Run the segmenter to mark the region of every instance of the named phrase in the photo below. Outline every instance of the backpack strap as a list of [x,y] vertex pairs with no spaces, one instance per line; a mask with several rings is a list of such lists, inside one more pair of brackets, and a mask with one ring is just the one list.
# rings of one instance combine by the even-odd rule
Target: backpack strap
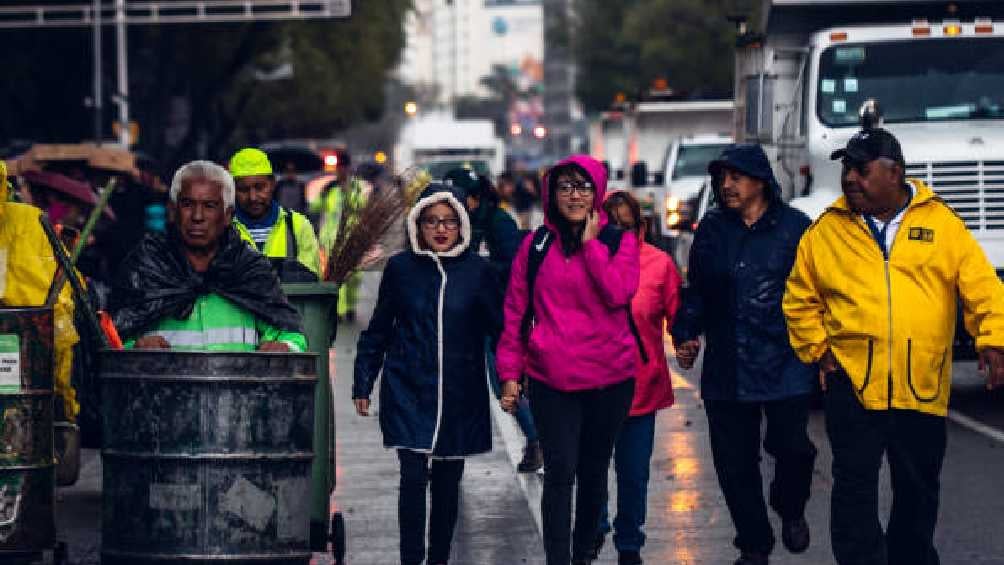
[[554,239],[553,235],[547,227],[541,226],[533,233],[528,256],[527,275],[527,305],[521,323],[521,337],[524,343],[528,343],[530,334],[534,321],[534,284],[542,263]]
[[285,224],[286,230],[286,257],[290,259],[296,259],[298,256],[298,245],[293,224],[293,212],[285,208],[280,209],[286,212],[286,220]]
[[[545,226],[541,226],[534,232],[528,257],[527,276],[527,289],[528,303],[521,322],[521,339],[527,345],[534,320],[534,309],[533,302],[535,280],[540,268],[554,238],[553,234]],[[606,224],[596,238],[607,247],[611,256],[617,253],[624,233],[624,229],[612,224]],[[635,340],[643,363],[648,363],[649,359],[638,329],[632,316],[630,303],[625,307],[629,328]]]

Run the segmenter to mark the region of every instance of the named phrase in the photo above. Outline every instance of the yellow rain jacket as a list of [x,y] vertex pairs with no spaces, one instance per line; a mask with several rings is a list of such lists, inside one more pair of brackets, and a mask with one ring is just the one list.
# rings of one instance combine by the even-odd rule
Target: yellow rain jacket
[[[40,306],[45,302],[57,265],[52,249],[39,221],[41,211],[37,208],[23,204],[7,202],[7,188],[0,170],[0,259],[0,300],[5,306],[17,307]],[[74,308],[70,284],[66,283],[54,308],[55,371],[54,386],[56,395],[62,399],[65,415],[71,422],[75,421],[79,408],[74,390],[70,382],[72,359],[72,348],[79,340],[73,321]]]
[[787,321],[790,340],[797,355],[805,362],[816,362],[829,347],[849,376],[865,409],[908,409],[941,416],[946,415],[951,386],[952,348],[957,316],[957,296],[961,296],[965,326],[976,338],[976,348],[1004,347],[1004,287],[978,243],[955,212],[920,181],[910,180],[915,190],[886,260],[862,216],[851,212],[843,196],[830,206],[802,237],[782,304]]

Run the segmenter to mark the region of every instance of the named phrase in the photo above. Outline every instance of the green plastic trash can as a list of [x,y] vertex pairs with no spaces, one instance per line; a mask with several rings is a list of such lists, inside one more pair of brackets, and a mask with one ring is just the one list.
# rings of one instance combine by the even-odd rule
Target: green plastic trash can
[[302,315],[310,352],[318,353],[317,382],[315,395],[314,430],[314,457],[312,469],[311,511],[311,528],[310,542],[312,551],[325,551],[332,532],[330,497],[335,487],[335,436],[331,381],[329,373],[329,350],[335,338],[337,325],[338,284],[321,282],[317,283],[286,283],[281,285],[290,302]]

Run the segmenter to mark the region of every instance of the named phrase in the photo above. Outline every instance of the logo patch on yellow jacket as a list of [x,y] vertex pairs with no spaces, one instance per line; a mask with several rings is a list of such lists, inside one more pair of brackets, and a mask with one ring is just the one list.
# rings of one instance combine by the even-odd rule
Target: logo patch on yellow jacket
[[921,227],[911,227],[909,230],[909,240],[914,241],[918,241],[926,243],[934,243],[934,230],[932,229]]

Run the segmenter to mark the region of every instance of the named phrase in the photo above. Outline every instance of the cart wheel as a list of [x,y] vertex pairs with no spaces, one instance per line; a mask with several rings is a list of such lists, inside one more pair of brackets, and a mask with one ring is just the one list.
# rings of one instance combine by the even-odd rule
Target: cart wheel
[[331,533],[332,555],[335,565],[344,565],[344,561],[346,550],[346,541],[345,524],[343,516],[340,512],[336,512],[333,516],[331,522]]
[[68,548],[66,542],[57,542],[53,551],[53,565],[66,565],[68,562]]

